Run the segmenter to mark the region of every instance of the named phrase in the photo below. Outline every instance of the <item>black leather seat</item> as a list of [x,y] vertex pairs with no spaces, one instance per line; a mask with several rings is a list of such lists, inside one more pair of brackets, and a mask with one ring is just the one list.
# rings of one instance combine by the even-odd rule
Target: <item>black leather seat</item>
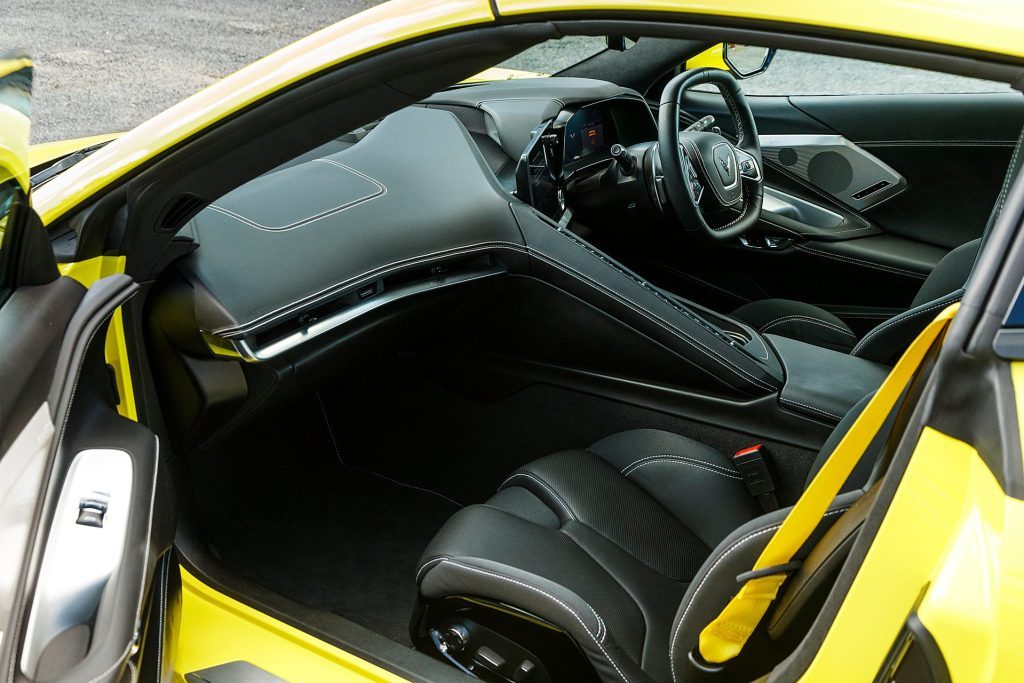
[[[747,490],[729,457],[703,444],[667,432],[645,429],[614,434],[585,449],[562,452],[534,461],[514,472],[487,503],[463,508],[448,521],[423,554],[416,577],[422,601],[428,604],[453,596],[470,596],[517,608],[560,627],[575,640],[603,681],[690,681],[688,657],[703,627],[720,611],[737,588],[736,575],[749,569],[787,510],[764,514]],[[752,641],[732,670],[760,676],[767,660],[780,660],[785,653],[768,635],[759,643]],[[859,498],[875,457],[865,456],[826,516],[820,533]],[[829,454],[867,401],[863,400],[842,421],[820,453]],[[810,477],[827,457],[819,455]]]
[[735,310],[732,315],[761,332],[775,334],[887,364],[894,362],[933,317],[943,308],[961,299],[968,278],[976,260],[982,240],[977,238],[954,249],[942,258],[925,280],[914,298],[910,309],[881,323],[860,338],[838,317],[823,309],[808,303],[785,299],[768,299],[751,302]]

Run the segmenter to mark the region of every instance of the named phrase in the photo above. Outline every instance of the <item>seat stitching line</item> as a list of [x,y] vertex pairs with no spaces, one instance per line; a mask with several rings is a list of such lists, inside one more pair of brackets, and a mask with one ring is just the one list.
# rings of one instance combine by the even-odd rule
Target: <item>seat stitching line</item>
[[[763,534],[778,530],[781,526],[782,522],[751,533],[737,540],[718,557],[699,582],[677,623],[670,641],[670,656],[673,681],[678,681],[675,662],[675,642],[678,637],[679,632],[692,605],[701,588],[717,567],[725,558],[744,543]],[[846,511],[848,506],[825,512],[823,518]]]
[[642,457],[635,460],[627,465],[622,469],[622,473],[633,466],[646,460],[656,458],[677,458],[694,461],[700,464],[708,466],[729,474],[735,474],[735,470],[732,470],[722,465],[702,460],[689,456],[674,454],[662,453],[664,454],[654,454]]
[[620,473],[627,477],[637,470],[647,465],[662,462],[666,462],[689,465],[696,468],[705,470],[718,475],[734,479],[742,479],[739,475],[710,464],[687,457],[670,455],[658,455],[644,458],[633,463],[622,470]]
[[525,477],[533,480],[539,484],[550,493],[564,510],[571,520],[578,521],[576,517],[571,509],[562,498],[550,485],[531,473],[525,472],[520,472],[512,475],[499,485],[498,490],[502,490],[510,481],[519,477]]
[[436,556],[429,559],[421,565],[417,571],[415,580],[417,584],[421,581],[422,575],[425,570],[437,564],[446,559],[451,559],[451,555],[443,555],[439,556]]
[[[565,603],[544,590],[521,581],[493,572],[477,568],[450,560],[443,560],[447,562],[473,572],[479,573],[516,584],[544,595],[558,604],[574,616],[601,651],[604,656],[617,672],[624,682],[628,683],[628,679],[603,646],[603,632],[600,639],[592,632],[577,612]],[[598,620],[598,628],[602,629],[603,621],[589,604],[583,601]]]
[[626,477],[645,466],[662,462],[677,464],[684,464],[699,469],[704,470],[717,475],[733,479],[740,480],[740,477],[728,474],[685,460],[669,458],[662,458],[645,462],[638,465],[632,469],[627,473],[623,473]]
[[946,301],[942,301],[933,304],[926,308],[913,311],[909,311],[900,314],[870,331],[854,348],[850,354],[856,354],[866,343],[869,339],[886,328],[890,326],[910,319],[926,312],[947,306],[960,300],[963,296],[958,296]]
[[758,329],[759,332],[764,332],[785,322],[797,320],[820,325],[852,337],[856,340],[856,336],[850,331],[842,328],[832,323],[808,316],[800,315],[792,315],[772,320],[764,326]]
[[593,637],[599,638],[602,642],[607,631],[604,620],[588,602],[580,598],[595,618],[597,625],[597,633],[592,632],[575,610],[553,595],[541,588],[529,584],[523,581],[488,570],[468,565],[449,557],[442,559],[440,563],[447,563],[473,571],[505,580],[538,592],[550,598],[572,613],[588,633]]

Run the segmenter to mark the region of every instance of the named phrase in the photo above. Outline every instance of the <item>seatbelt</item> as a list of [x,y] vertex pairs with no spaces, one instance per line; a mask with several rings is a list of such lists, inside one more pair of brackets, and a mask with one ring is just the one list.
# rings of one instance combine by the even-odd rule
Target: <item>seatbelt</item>
[[769,608],[787,577],[787,566],[817,527],[831,503],[896,404],[934,342],[939,338],[960,305],[954,304],[941,312],[920,334],[905,352],[806,489],[762,552],[749,573],[750,577],[717,617],[699,635],[699,653],[708,663],[723,663],[737,656]]

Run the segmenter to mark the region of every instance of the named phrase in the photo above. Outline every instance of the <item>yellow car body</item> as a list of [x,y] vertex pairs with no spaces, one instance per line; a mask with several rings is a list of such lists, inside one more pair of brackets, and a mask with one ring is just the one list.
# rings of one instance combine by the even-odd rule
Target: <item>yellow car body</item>
[[[1019,0],[863,0],[859,2],[821,2],[817,0],[467,0],[393,0],[331,26],[258,61],[185,100],[125,134],[33,148],[28,158],[33,166],[93,143],[112,140],[95,153],[38,188],[31,199],[44,224],[50,225],[114,185],[124,182],[136,170],[236,113],[318,73],[373,52],[437,33],[538,16],[549,20],[594,12],[627,12],[634,16],[671,16],[696,24],[778,26],[780,30],[811,35],[822,32],[869,43],[880,38],[905,40],[908,45],[936,45],[993,57],[1024,58],[1024,9]],[[802,680],[816,682],[871,680],[882,665],[907,614],[920,599],[919,614],[945,656],[953,681],[1020,681],[1024,673],[1024,502],[1005,493],[973,445],[930,427],[924,433],[880,531],[821,648]],[[176,668],[183,673],[241,658],[286,679],[297,681],[395,681],[400,677],[226,596],[184,571],[184,600]],[[103,256],[100,262],[72,264],[65,271],[86,283],[123,268],[123,259]],[[121,385],[131,396],[123,338],[115,325],[107,350],[108,359],[115,359]],[[1012,366],[1020,424],[1024,424],[1024,363]],[[25,150],[0,149],[8,167],[25,158]],[[481,78],[509,78],[508,72],[485,74]],[[16,179],[25,186],[27,168]],[[930,586],[922,598],[918,586]]]

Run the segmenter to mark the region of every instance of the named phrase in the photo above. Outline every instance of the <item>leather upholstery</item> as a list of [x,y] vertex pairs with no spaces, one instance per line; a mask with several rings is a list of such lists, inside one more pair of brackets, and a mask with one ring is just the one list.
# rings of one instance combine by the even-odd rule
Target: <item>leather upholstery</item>
[[[687,655],[693,648],[700,630],[736,591],[735,575],[748,570],[788,510],[763,515],[727,456],[703,444],[660,430],[642,429],[613,434],[582,450],[565,451],[539,459],[513,472],[488,502],[463,508],[440,530],[422,556],[416,578],[423,598],[431,600],[453,595],[471,595],[516,606],[563,628],[583,649],[603,681],[692,681]],[[860,468],[847,484],[851,491],[836,498],[817,533],[823,533],[859,495],[870,467]],[[736,667],[754,677],[766,659],[783,655],[761,633]],[[867,401],[863,400],[839,427],[845,431]],[[874,461],[874,449],[864,459]]]
[[892,364],[938,311],[959,300],[978,255],[982,240],[979,238],[953,249],[939,261],[924,280],[909,309],[883,322],[859,339],[842,320],[825,310],[811,304],[783,299],[767,299],[748,303],[735,310],[732,315],[756,328],[760,333],[769,333],[805,342],[813,345],[850,353],[855,356],[885,364]]
[[769,333],[803,341],[821,347],[849,353],[858,341],[858,337],[845,322],[827,311],[811,304],[787,299],[766,299],[746,304],[735,310],[732,315],[755,328],[761,335]]
[[866,395],[875,391],[888,374],[889,368],[879,363],[815,346],[801,341],[770,334],[764,337],[775,350],[785,368],[786,382],[777,400],[786,409],[832,423],[840,421],[847,412]]

